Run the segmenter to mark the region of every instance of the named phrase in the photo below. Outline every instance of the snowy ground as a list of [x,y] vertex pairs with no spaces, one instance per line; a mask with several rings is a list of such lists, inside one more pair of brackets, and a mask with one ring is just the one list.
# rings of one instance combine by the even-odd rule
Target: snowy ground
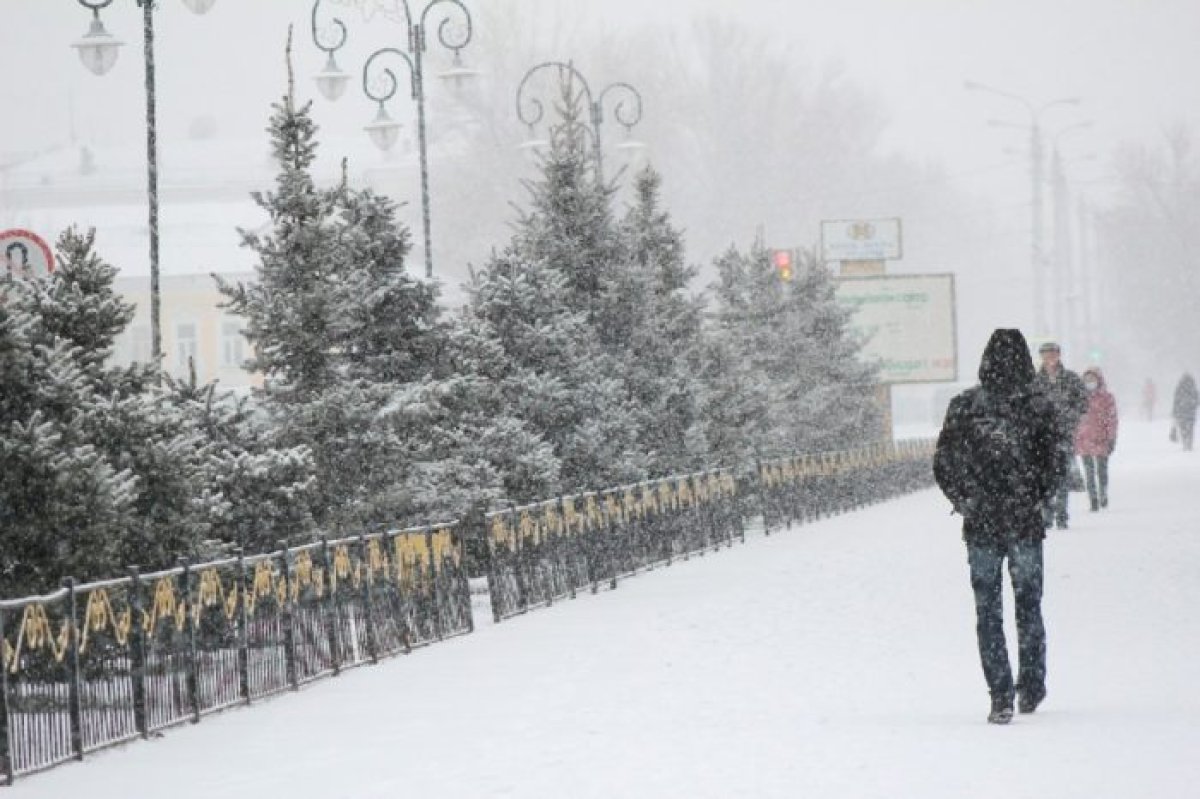
[[16,783],[13,798],[86,796],[95,799],[167,795],[174,799],[225,797],[605,797],[1005,797],[1200,797],[1200,622],[1200,452],[1184,454],[1168,444],[1165,425],[1127,429],[1113,466],[1112,508],[1093,515],[1073,496],[1074,525],[1048,540],[1046,612],[1049,636],[1049,697],[1041,710],[1005,728],[986,725],[987,697],[975,652],[972,604],[957,523],[934,491],[764,539],[627,581],[615,592],[581,598],[379,666],[360,669],[250,710],[237,710]]

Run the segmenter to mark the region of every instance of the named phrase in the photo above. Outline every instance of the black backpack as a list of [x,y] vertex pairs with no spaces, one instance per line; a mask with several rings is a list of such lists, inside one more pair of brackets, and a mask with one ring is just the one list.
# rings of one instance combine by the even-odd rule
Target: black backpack
[[980,388],[970,408],[966,441],[968,448],[966,455],[978,484],[995,499],[1012,495],[1028,484],[1032,465],[1032,451],[1031,432],[1021,420],[1022,410],[1016,403],[996,401]]

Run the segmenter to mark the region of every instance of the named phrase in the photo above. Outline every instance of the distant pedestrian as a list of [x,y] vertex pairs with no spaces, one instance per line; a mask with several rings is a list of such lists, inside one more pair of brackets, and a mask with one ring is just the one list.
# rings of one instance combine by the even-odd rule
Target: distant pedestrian
[[1157,389],[1153,380],[1148,377],[1143,385],[1142,396],[1142,405],[1144,416],[1146,421],[1153,421],[1155,408],[1157,399]]
[[1092,512],[1108,506],[1108,461],[1115,448],[1118,429],[1118,414],[1115,399],[1107,389],[1103,375],[1099,367],[1086,370],[1082,378],[1088,400],[1088,408],[1081,421],[1075,435],[1075,453],[1082,457],[1087,490]]
[[[1026,340],[1018,329],[996,329],[984,350],[979,371],[980,384],[958,395],[951,401],[935,450],[934,475],[940,488],[961,516],[976,610],[978,649],[991,700],[988,722],[1005,725],[1012,720],[1014,695],[1018,693],[1018,710],[1031,714],[1046,696],[1046,642],[1041,610],[1043,586],[1043,505],[1061,484],[1066,463],[1054,410],[1047,396],[1034,389],[1035,371]],[[1014,685],[1004,631],[1002,603],[1003,563],[1007,559],[1013,590],[1018,638],[1019,674]]]
[[1185,451],[1192,451],[1197,407],[1200,403],[1200,397],[1195,380],[1190,373],[1185,373],[1180,380],[1175,389],[1173,406],[1173,416],[1174,426],[1172,440],[1178,439],[1182,444]]
[[1069,518],[1068,510],[1069,484],[1068,477],[1072,474],[1079,475],[1074,460],[1074,439],[1078,423],[1087,409],[1087,396],[1080,376],[1062,366],[1060,346],[1056,343],[1047,341],[1038,348],[1042,363],[1034,385],[1053,405],[1059,430],[1059,441],[1069,468],[1057,489],[1044,508],[1044,523],[1047,529],[1053,525],[1061,529],[1067,529]]

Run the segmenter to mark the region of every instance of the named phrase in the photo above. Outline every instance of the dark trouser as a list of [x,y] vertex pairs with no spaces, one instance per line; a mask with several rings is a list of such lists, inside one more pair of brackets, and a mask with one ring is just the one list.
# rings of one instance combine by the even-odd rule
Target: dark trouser
[[1108,456],[1082,456],[1087,490],[1092,509],[1107,505],[1108,467]]
[[1071,474],[1075,466],[1073,441],[1062,443],[1059,455],[1067,462],[1067,468],[1060,484],[1057,489],[1046,501],[1043,507],[1044,527],[1049,528],[1056,524],[1064,528],[1068,522],[1068,502]]
[[1047,500],[1043,513],[1045,526],[1049,528],[1056,523],[1061,526],[1065,526],[1068,522],[1068,499],[1069,493],[1068,482],[1064,481],[1057,491]]
[[1180,439],[1184,450],[1189,451],[1193,449],[1195,419],[1194,415],[1181,418],[1177,418],[1176,423]]
[[978,643],[983,670],[991,696],[1011,698],[1015,692],[1003,626],[1002,589],[1002,566],[1006,557],[1014,591],[1019,654],[1018,687],[1044,694],[1046,663],[1046,642],[1041,610],[1043,586],[1043,549],[1041,541],[1024,540],[1008,544],[968,545],[968,559],[976,606]]

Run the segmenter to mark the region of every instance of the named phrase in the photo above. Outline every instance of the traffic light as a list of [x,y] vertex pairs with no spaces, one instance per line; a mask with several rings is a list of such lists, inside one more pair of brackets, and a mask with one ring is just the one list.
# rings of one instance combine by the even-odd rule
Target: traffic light
[[792,254],[790,250],[776,250],[772,251],[773,264],[779,277],[782,281],[789,282],[793,279],[793,271]]

